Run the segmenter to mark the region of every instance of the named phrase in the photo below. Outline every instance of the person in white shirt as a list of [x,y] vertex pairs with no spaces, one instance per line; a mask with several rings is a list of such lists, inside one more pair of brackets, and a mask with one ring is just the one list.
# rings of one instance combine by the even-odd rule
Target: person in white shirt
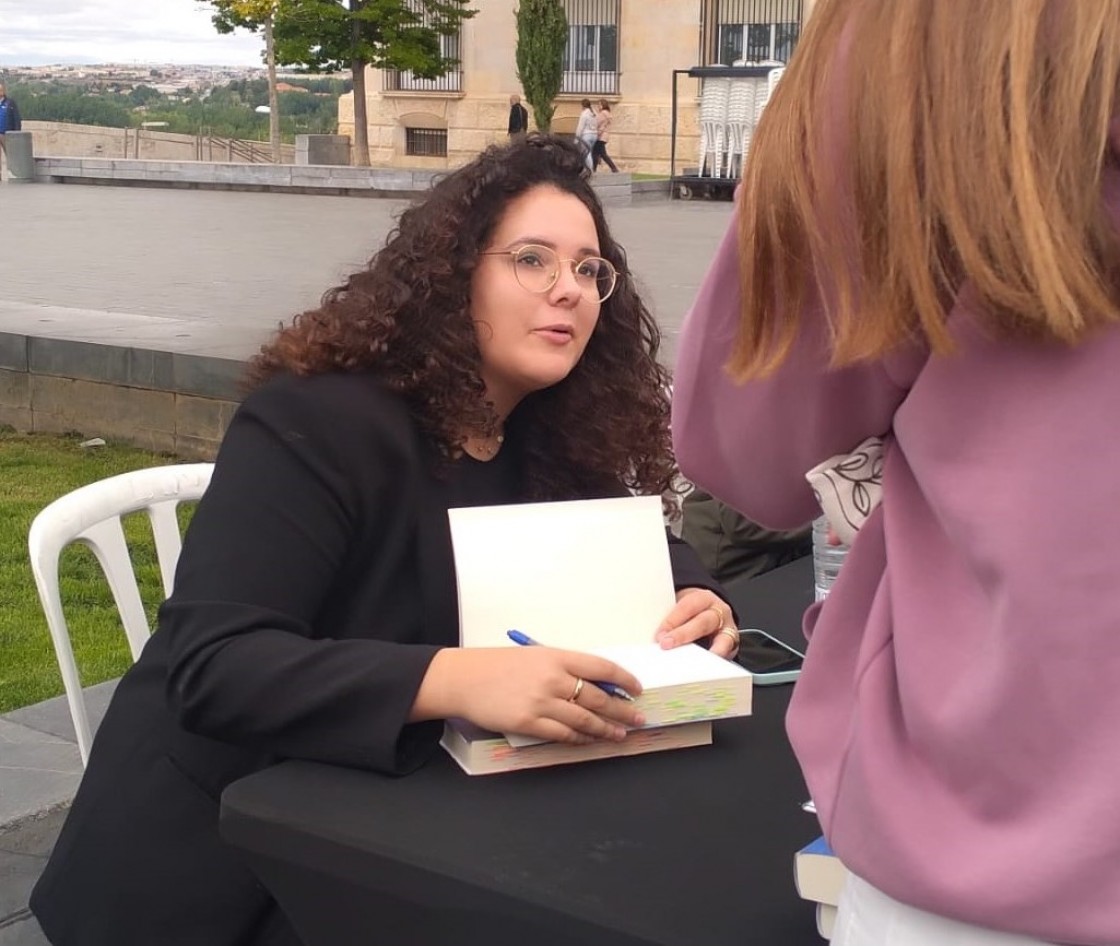
[[575,134],[575,138],[585,151],[585,161],[588,171],[594,171],[593,157],[598,136],[597,120],[589,99],[585,98],[581,102],[582,110],[579,117]]

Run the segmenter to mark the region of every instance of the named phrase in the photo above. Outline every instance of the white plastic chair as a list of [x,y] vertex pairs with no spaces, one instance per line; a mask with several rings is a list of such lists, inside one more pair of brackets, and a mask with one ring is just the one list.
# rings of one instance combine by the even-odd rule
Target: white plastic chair
[[704,78],[701,98],[699,119],[700,127],[699,173],[702,177],[710,156],[712,168],[711,176],[720,177],[724,151],[726,150],[727,118],[727,109],[731,86],[731,79],[722,77]]
[[784,73],[786,67],[783,66],[772,69],[768,74],[767,83],[767,101],[771,98],[778,84]]
[[740,78],[732,80],[727,111],[728,165],[728,176],[734,178],[741,176],[741,169],[753,135],[755,119],[755,104],[761,88],[765,88],[765,80],[752,78]]
[[179,502],[199,499],[210,483],[213,463],[197,463],[148,468],[111,477],[77,489],[48,504],[33,520],[29,534],[29,551],[34,578],[56,652],[83,765],[88,761],[91,737],[84,696],[60,599],[58,565],[62,549],[73,543],[83,543],[93,551],[107,578],[134,660],[138,658],[151,633],[125,539],[121,516],[145,510],[151,523],[165,595],[171,594],[175,569],[182,545],[176,512]]
[[765,107],[769,102],[780,80],[784,74],[785,67],[781,66],[770,70],[767,75],[765,92],[758,96],[756,103],[756,125]]

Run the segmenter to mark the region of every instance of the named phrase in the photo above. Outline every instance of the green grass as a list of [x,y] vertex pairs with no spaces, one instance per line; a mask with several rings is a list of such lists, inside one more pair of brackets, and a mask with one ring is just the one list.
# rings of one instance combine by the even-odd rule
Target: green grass
[[662,180],[668,180],[670,175],[664,174],[642,173],[638,172],[631,172],[631,176],[633,180],[643,181]]
[[[82,485],[129,470],[177,462],[173,457],[117,445],[82,449],[79,437],[19,434],[0,427],[0,597],[5,603],[0,609],[0,713],[62,694],[62,681],[30,569],[27,548],[27,534],[33,517],[54,499]],[[132,662],[115,605],[96,559],[84,545],[64,549],[60,564],[61,597],[83,686],[118,677]],[[151,621],[162,598],[158,566],[146,516],[139,514],[125,518],[125,530],[145,605]],[[193,510],[193,503],[180,506],[180,521],[185,523]]]

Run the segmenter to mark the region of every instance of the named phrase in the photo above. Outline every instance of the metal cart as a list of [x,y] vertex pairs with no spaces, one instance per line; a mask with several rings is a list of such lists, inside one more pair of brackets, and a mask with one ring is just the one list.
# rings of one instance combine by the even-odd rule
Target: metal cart
[[680,174],[677,167],[678,155],[677,141],[678,131],[678,95],[679,77],[683,75],[693,78],[746,78],[765,79],[774,68],[774,64],[762,65],[734,66],[698,66],[687,69],[674,69],[672,73],[670,191],[673,199],[692,199],[698,197],[713,199],[732,200],[739,176],[716,176],[701,173],[705,168],[682,167]]

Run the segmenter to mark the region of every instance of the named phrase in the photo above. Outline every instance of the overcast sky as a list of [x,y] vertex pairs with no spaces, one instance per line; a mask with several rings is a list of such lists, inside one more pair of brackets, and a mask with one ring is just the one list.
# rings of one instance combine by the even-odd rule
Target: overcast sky
[[262,39],[243,31],[224,36],[214,31],[208,6],[193,0],[0,0],[0,66],[49,64],[59,62],[73,63],[138,62],[228,65],[261,65]]

